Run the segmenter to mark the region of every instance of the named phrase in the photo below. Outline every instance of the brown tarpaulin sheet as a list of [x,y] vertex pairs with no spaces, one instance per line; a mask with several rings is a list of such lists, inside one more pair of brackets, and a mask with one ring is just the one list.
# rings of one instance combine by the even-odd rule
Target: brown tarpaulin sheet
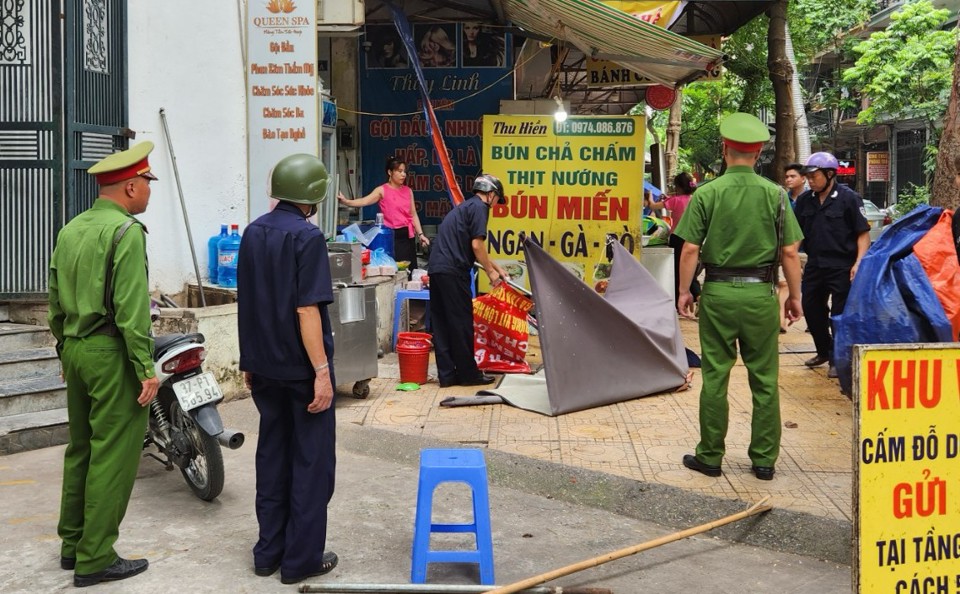
[[652,275],[619,243],[613,243],[614,255],[606,293],[602,297],[528,238],[524,246],[539,328],[540,342],[544,367],[542,373],[532,376],[507,375],[498,387],[481,393],[498,395],[514,406],[552,416],[674,390],[684,385],[689,370],[673,300],[658,284]]

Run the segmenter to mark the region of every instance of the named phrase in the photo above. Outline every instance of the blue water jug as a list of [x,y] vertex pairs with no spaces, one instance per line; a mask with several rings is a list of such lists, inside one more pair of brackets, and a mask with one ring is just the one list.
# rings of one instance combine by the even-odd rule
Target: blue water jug
[[218,284],[223,287],[228,288],[235,288],[237,285],[237,268],[238,256],[241,239],[237,224],[232,224],[230,235],[221,239],[218,243]]
[[219,265],[218,258],[218,244],[221,239],[228,237],[228,225],[222,224],[220,227],[220,233],[211,237],[208,241],[208,281],[213,284],[218,284]]
[[394,256],[394,230],[381,226],[377,235],[370,243],[367,247],[372,251],[382,247],[386,253],[392,257]]

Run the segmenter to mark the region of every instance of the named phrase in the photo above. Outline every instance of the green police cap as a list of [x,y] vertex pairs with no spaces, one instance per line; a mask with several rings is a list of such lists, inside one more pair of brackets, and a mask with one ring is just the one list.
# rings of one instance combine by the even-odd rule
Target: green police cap
[[743,113],[733,113],[722,120],[719,127],[719,131],[725,144],[738,151],[747,153],[759,150],[770,138],[770,134],[766,125],[754,115]]
[[152,180],[157,180],[156,176],[151,173],[151,167],[148,162],[148,155],[154,148],[154,144],[148,140],[126,150],[109,155],[89,168],[88,173],[95,176],[98,184],[104,186],[140,176]]

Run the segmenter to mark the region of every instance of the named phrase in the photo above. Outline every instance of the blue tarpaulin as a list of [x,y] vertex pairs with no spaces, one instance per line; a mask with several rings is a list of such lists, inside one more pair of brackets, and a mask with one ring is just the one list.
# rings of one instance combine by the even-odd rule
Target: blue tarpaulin
[[651,183],[647,181],[644,181],[644,190],[651,192],[654,198],[664,195],[662,191]]
[[913,210],[886,229],[872,245],[860,264],[842,314],[833,317],[835,360],[842,391],[852,394],[852,347],[856,344],[896,344],[952,341],[952,327],[927,275],[913,251],[914,246],[937,222],[944,209],[924,205]]

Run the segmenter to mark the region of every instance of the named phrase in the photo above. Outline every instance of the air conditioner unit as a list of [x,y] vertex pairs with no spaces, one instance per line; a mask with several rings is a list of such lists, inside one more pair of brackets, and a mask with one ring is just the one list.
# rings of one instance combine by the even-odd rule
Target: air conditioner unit
[[354,31],[362,27],[365,21],[365,4],[363,0],[317,0],[318,31],[322,32],[333,33]]

